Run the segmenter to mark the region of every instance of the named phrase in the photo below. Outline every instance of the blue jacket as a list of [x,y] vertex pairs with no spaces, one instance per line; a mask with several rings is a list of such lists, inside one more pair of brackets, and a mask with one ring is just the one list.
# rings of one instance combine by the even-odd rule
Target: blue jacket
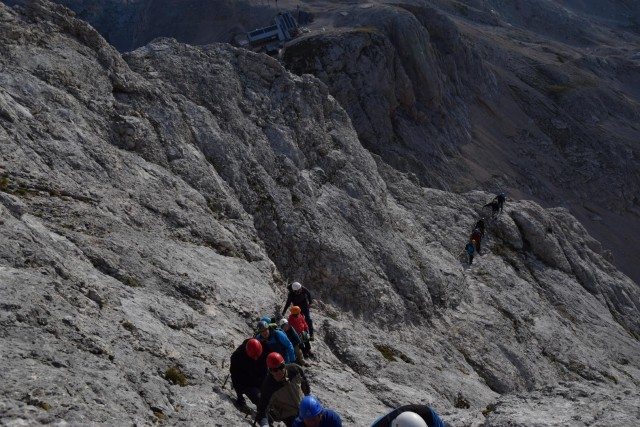
[[472,243],[468,243],[465,248],[468,254],[471,255],[474,253],[474,247]]
[[272,350],[277,352],[282,355],[286,363],[291,363],[296,361],[295,351],[291,342],[283,331],[279,329],[271,328],[270,326],[269,331],[270,331],[268,339],[265,340],[259,332],[255,337],[259,340],[268,342]]
[[[323,409],[320,422],[319,427],[342,427],[342,423],[341,418],[336,412],[330,409]],[[305,427],[304,421],[298,416],[293,422],[292,427]]]
[[411,411],[416,413],[424,419],[428,427],[446,427],[444,423],[433,409],[427,405],[409,404],[411,405],[405,405],[395,409],[377,420],[370,427],[390,427],[393,420],[401,413],[407,411]]

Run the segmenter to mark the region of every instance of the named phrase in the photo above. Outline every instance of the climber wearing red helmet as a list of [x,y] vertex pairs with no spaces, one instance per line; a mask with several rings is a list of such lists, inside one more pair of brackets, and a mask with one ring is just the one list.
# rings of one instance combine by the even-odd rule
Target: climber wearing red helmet
[[276,421],[283,421],[287,427],[291,427],[294,420],[298,414],[298,407],[304,396],[310,394],[310,388],[306,377],[301,367],[294,363],[285,364],[284,359],[280,353],[272,352],[267,357],[266,362],[270,372],[262,385],[260,399],[257,409],[256,421],[263,427],[268,425],[267,413],[271,413]]
[[242,407],[246,404],[243,393],[257,406],[260,398],[260,388],[267,373],[267,366],[266,362],[267,356],[272,350],[267,343],[262,343],[254,338],[245,340],[231,355],[230,370],[232,384],[237,395],[237,404]]

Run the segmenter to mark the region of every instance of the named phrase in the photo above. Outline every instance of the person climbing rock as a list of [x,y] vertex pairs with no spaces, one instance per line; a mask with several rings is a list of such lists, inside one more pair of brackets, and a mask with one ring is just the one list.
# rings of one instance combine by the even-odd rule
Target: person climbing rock
[[323,408],[319,401],[313,396],[309,395],[304,397],[300,403],[298,416],[294,421],[292,427],[342,427],[342,421],[340,416],[334,411],[330,409]]
[[288,322],[296,331],[301,338],[303,342],[302,350],[304,357],[309,357],[313,358],[314,356],[311,350],[311,346],[309,340],[309,328],[304,316],[301,312],[300,307],[294,305],[290,310],[290,314],[288,318]]
[[278,323],[278,325],[286,334],[290,341],[293,346],[296,357],[296,363],[302,366],[308,366],[304,359],[304,356],[302,350],[303,344],[302,340],[299,336],[295,329],[288,323],[287,319],[281,319]]
[[497,215],[499,211],[499,202],[494,198],[493,200],[483,206],[486,207],[491,207],[492,213],[491,212],[492,218],[495,218]]
[[502,213],[503,211],[503,207],[506,200],[506,194],[502,192],[495,197],[496,202],[497,200],[499,212]]
[[480,256],[481,252],[481,241],[482,237],[480,228],[475,227],[477,228],[474,228],[471,234],[470,239],[471,241],[475,241],[475,247],[476,251]]
[[370,427],[445,427],[445,424],[433,409],[427,405],[413,404],[405,405],[395,409],[374,422]]
[[475,243],[474,241],[470,241],[466,246],[465,249],[467,252],[469,260],[469,261],[470,266],[473,262],[474,255],[475,249]]
[[267,373],[266,357],[270,350],[269,344],[264,345],[254,338],[244,340],[232,354],[230,360],[230,373],[232,384],[237,396],[236,403],[242,407],[246,405],[244,394],[257,406],[260,398],[260,389]]
[[296,362],[296,356],[292,343],[284,332],[273,326],[270,326],[266,321],[261,320],[257,325],[258,334],[254,337],[262,342],[268,343],[273,351],[281,354],[287,363]]
[[309,328],[309,338],[312,342],[314,339],[314,328],[309,309],[312,303],[311,293],[303,286],[298,282],[294,282],[288,286],[288,296],[282,311],[282,317],[286,313],[287,307],[291,304],[300,307],[301,311],[304,316]]
[[257,409],[256,420],[261,427],[268,426],[268,421],[267,414],[271,414],[275,420],[284,422],[287,427],[292,427],[294,421],[298,413],[300,403],[304,396],[310,394],[310,387],[304,372],[301,367],[294,363],[285,364],[284,360],[280,354],[276,352],[272,352],[267,357],[267,365],[269,372],[262,385],[260,399]]
[[477,222],[474,228],[478,228],[480,231],[481,236],[484,237],[486,228],[485,220],[484,216],[477,221]]

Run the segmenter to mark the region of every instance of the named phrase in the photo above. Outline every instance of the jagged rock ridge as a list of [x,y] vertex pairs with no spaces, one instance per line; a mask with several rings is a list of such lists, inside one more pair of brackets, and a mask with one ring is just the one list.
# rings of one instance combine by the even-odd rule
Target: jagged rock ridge
[[[347,114],[318,79],[290,74],[275,60],[224,45],[193,47],[164,38],[122,57],[90,27],[55,4],[37,1],[25,9],[0,8],[0,117],[2,181],[0,187],[0,278],[5,296],[0,307],[3,382],[0,416],[5,424],[155,424],[161,419],[173,424],[251,424],[232,405],[224,380],[230,351],[251,332],[254,320],[283,301],[284,280],[297,279],[310,286],[319,299],[316,311],[319,362],[309,369],[313,391],[351,425],[365,426],[390,406],[411,401],[429,401],[451,425],[527,425],[542,412],[555,423],[596,424],[613,419],[619,425],[635,425],[638,399],[638,287],[605,259],[602,248],[565,209],[545,210],[531,201],[509,201],[506,212],[490,225],[484,255],[469,269],[458,256],[488,194],[479,191],[461,195],[420,187],[412,177],[398,172],[363,147]],[[185,387],[167,381],[171,367],[185,375]],[[545,402],[545,409],[530,406],[536,400]]]

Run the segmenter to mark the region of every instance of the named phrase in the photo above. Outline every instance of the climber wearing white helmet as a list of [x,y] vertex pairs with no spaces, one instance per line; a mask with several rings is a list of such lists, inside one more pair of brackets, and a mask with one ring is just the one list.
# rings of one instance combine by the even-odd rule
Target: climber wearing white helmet
[[413,412],[408,411],[402,413],[395,418],[391,425],[393,427],[427,427],[427,424],[425,420],[417,414]]
[[304,359],[304,356],[302,350],[303,343],[296,330],[288,323],[287,319],[282,318],[278,323],[278,325],[282,331],[286,334],[290,341],[293,346],[296,357],[296,363],[302,366],[308,366]]
[[288,295],[287,300],[283,308],[282,313],[283,317],[285,315],[287,308],[290,304],[300,307],[301,311],[304,316],[309,328],[309,338],[312,342],[314,339],[314,332],[313,323],[309,312],[309,308],[312,303],[312,298],[310,292],[298,282],[294,282],[288,286]]
[[370,427],[445,427],[445,423],[441,420],[435,411],[427,405],[416,405],[405,405],[395,409],[374,422]]

